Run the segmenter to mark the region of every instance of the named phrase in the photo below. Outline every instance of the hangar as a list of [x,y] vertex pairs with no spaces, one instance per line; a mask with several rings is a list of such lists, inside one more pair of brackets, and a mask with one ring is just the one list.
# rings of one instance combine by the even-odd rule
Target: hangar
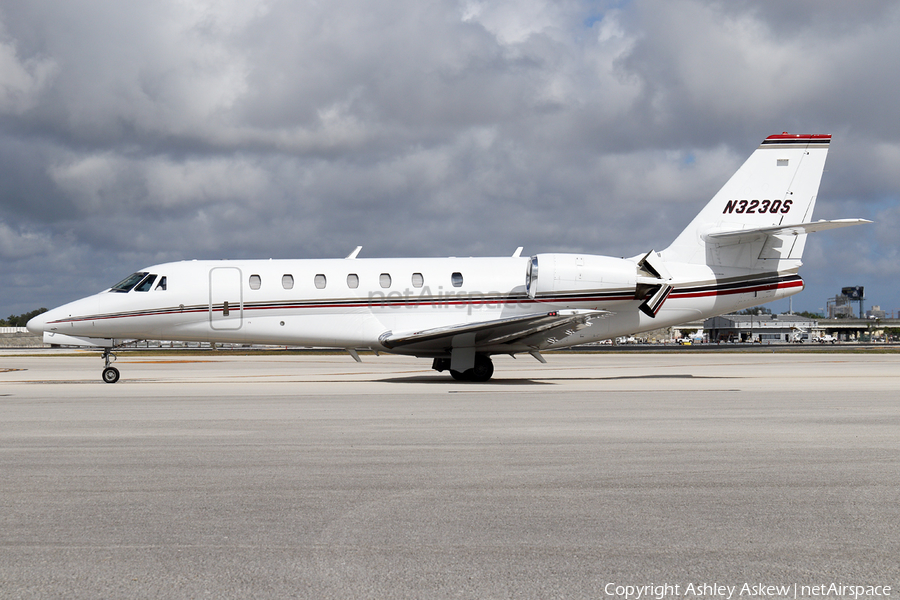
[[801,342],[810,341],[810,337],[817,337],[812,333],[818,329],[818,322],[814,319],[792,314],[765,314],[759,315],[727,314],[707,319],[704,323],[704,328],[710,342],[751,342],[768,343]]

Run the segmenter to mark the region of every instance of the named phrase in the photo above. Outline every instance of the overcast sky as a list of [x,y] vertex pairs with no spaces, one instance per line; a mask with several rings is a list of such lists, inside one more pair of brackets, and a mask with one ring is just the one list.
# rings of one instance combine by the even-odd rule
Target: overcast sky
[[[667,246],[767,135],[783,132],[834,134],[814,218],[868,218],[876,224],[811,235],[804,255],[806,290],[794,299],[794,310],[818,310],[845,285],[864,285],[870,304],[900,312],[900,4],[894,1],[852,3],[841,0],[756,1],[394,0],[379,2],[333,0],[0,0],[0,317],[59,304],[105,289],[135,270],[159,262],[197,258],[340,258],[362,244],[362,256],[508,255],[522,245],[526,254],[568,250],[627,257]],[[786,299],[771,308],[787,310]]]

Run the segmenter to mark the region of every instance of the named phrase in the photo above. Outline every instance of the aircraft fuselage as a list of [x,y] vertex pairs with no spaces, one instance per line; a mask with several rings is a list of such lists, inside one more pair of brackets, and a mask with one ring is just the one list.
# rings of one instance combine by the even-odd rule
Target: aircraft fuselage
[[[784,297],[802,290],[802,282],[796,274],[763,273],[733,281],[705,266],[668,264],[673,291],[654,319],[638,310],[644,296],[638,291],[636,260],[577,254],[537,254],[539,272],[534,277],[532,295],[526,288],[530,257],[469,258],[186,261],[156,265],[140,270],[150,282],[126,291],[107,290],[41,314],[45,332],[76,337],[312,346],[342,348],[363,348],[423,356],[443,356],[450,352],[384,347],[379,340],[387,333],[409,332],[560,310],[609,311],[611,315],[592,321],[590,326],[535,347],[526,344],[479,348],[479,352],[527,352],[598,341],[689,321]],[[678,271],[693,278],[677,277]]]

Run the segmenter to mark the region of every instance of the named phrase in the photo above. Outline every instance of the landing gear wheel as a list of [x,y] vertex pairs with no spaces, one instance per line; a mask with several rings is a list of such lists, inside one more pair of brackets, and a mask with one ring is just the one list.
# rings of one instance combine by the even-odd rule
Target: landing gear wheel
[[119,370],[114,367],[109,366],[103,369],[102,378],[105,383],[115,383],[119,380],[120,376]]
[[485,382],[491,379],[494,369],[492,362],[489,356],[483,355],[476,355],[475,364],[474,368],[466,373],[472,381],[481,382]]
[[111,348],[105,348],[102,357],[105,362],[105,367],[102,373],[102,380],[106,383],[115,383],[119,380],[120,374],[118,370],[114,367],[110,366],[111,362],[115,360],[116,356],[111,352]]
[[458,371],[450,370],[450,373],[454,380],[461,381],[485,382],[491,379],[494,370],[492,361],[487,355],[476,355],[474,368],[462,372]]

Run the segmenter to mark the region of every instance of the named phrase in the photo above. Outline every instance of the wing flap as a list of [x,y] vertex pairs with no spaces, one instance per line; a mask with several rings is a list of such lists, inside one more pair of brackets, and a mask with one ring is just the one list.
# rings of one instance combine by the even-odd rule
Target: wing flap
[[592,320],[610,315],[610,311],[594,310],[562,310],[473,323],[467,323],[430,329],[416,332],[395,334],[388,331],[380,337],[381,344],[388,349],[403,348],[407,350],[430,351],[440,351],[458,347],[483,347],[523,343],[535,348],[540,347],[543,342],[565,332],[573,332],[590,325]]

